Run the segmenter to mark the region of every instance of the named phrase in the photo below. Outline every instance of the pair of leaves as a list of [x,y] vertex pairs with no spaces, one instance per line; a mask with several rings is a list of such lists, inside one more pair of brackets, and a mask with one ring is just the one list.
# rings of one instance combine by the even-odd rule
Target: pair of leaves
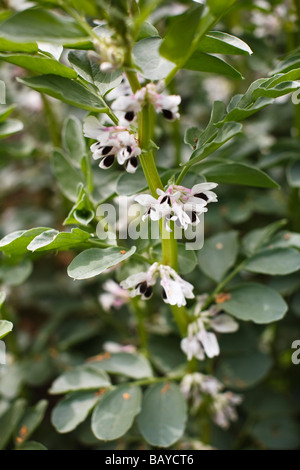
[[[136,380],[152,376],[152,371],[149,363],[143,356],[129,353],[116,353],[112,354],[104,354],[83,366],[79,366],[57,378],[50,389],[51,394],[68,393],[57,405],[52,412],[52,423],[60,433],[69,432],[77,427],[92,412],[91,424],[94,435],[101,440],[115,440],[125,434],[131,427],[136,416],[138,415],[138,424],[143,437],[152,445],[167,447],[171,445],[179,439],[184,431],[186,419],[186,406],[184,398],[176,385],[167,383],[158,384],[148,388],[143,398],[141,388],[133,383],[121,385],[110,389],[110,382],[106,372],[124,375]],[[102,392],[97,394],[99,387]]]

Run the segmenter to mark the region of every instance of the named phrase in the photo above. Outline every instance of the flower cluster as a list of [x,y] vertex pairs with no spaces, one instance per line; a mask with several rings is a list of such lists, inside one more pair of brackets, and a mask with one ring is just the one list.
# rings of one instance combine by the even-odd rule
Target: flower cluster
[[126,171],[133,174],[136,170],[138,165],[137,157],[142,152],[134,135],[125,128],[121,126],[101,126],[101,124],[94,116],[88,116],[84,123],[84,135],[97,141],[97,142],[91,145],[91,150],[95,161],[100,159],[99,168],[107,169],[111,167],[116,159],[120,165],[125,164]]
[[144,220],[149,216],[154,221],[158,220],[165,217],[166,229],[171,232],[171,230],[168,224],[169,220],[175,221],[178,226],[185,229],[190,225],[196,225],[200,222],[199,215],[207,211],[207,204],[211,202],[217,202],[217,195],[211,190],[218,186],[216,183],[211,183],[208,182],[195,185],[190,189],[183,186],[173,185],[169,186],[165,192],[160,189],[157,189],[158,198],[157,199],[150,195],[146,194],[142,194],[135,197],[135,201],[147,208],[142,220]]
[[237,418],[235,407],[242,402],[242,397],[229,391],[223,392],[224,386],[217,378],[197,372],[192,374],[187,374],[182,380],[180,386],[181,391],[186,398],[191,402],[191,412],[197,412],[204,399],[208,397],[209,401],[208,410],[211,412],[213,421],[219,426],[226,430],[229,426],[231,421],[235,421]]
[[175,270],[169,266],[160,264],[156,262],[145,272],[141,272],[133,274],[119,284],[125,289],[129,289],[131,297],[141,295],[143,299],[149,299],[153,293],[153,287],[156,283],[158,275],[160,278],[160,283],[162,290],[162,297],[165,303],[172,305],[176,305],[180,307],[186,305],[186,299],[190,299],[194,298],[193,289],[193,285],[182,279]]
[[179,118],[178,107],[181,101],[181,97],[178,95],[165,95],[158,93],[156,85],[152,83],[150,83],[135,92],[137,93],[127,96],[119,96],[112,104],[112,109],[117,112],[120,111],[122,115],[120,119],[120,125],[129,126],[133,122],[137,115],[147,103],[152,104],[157,113],[161,113],[167,120],[173,121]]
[[198,297],[198,302],[194,314],[195,320],[188,325],[188,329],[187,336],[181,340],[181,348],[187,356],[188,360],[190,360],[194,357],[200,360],[204,360],[206,354],[207,357],[211,358],[219,355],[220,351],[218,341],[214,331],[218,333],[231,333],[237,331],[238,327],[238,323],[230,316],[224,313],[220,313],[221,307],[219,306],[213,306],[207,310],[201,311],[202,307],[202,299]]

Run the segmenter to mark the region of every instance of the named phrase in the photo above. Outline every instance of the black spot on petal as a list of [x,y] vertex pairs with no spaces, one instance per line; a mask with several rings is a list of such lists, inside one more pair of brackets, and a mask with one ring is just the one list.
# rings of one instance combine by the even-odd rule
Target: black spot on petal
[[173,114],[170,110],[166,109],[162,109],[162,113],[165,118],[169,120],[172,120],[174,118]]
[[127,111],[125,114],[124,118],[128,121],[130,122],[133,121],[133,120],[135,116],[134,112],[132,111]]
[[105,167],[106,168],[108,168],[112,166],[114,162],[114,157],[115,159],[114,155],[109,155],[105,157],[104,157],[102,161],[101,160],[101,165]]
[[144,294],[143,294],[145,298],[150,298],[153,292],[153,290],[151,286],[149,286],[146,290]]
[[205,200],[203,201],[208,201],[208,197],[203,193],[198,193],[193,195],[195,196],[193,197],[195,197]]
[[162,288],[162,297],[165,301],[167,299],[167,295],[165,290],[166,289]]
[[110,153],[113,147],[111,146],[107,146],[103,147],[101,152],[103,156],[104,156]]
[[147,287],[147,282],[145,281],[141,283],[139,283],[136,287],[136,289],[139,289],[140,294],[145,294],[146,290],[147,292],[148,285]]

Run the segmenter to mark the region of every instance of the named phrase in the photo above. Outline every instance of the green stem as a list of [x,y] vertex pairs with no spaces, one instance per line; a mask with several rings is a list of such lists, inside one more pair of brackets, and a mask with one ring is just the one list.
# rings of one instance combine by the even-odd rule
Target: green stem
[[137,323],[137,328],[139,336],[141,347],[144,353],[144,354],[148,355],[148,343],[147,334],[144,323],[144,314],[139,304],[139,299],[135,298],[131,298],[131,304],[133,308],[133,311],[136,317]]
[[220,293],[233,278],[242,270],[245,265],[247,260],[243,260],[239,265],[220,282],[212,293],[208,298],[204,304],[202,310],[206,310],[210,305],[210,304],[214,302],[216,295]]

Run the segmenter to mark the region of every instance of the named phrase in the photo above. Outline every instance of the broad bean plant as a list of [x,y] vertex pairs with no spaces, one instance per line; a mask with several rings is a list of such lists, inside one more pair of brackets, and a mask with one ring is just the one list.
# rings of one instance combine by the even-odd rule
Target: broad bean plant
[[297,368],[300,343],[299,308],[300,267],[299,178],[300,121],[298,92],[300,83],[299,32],[300,15],[298,1],[170,0],[42,0],[30,2],[0,2],[0,98],[1,175],[0,306],[0,449],[232,449],[296,449],[300,444],[298,424],[300,383]]

